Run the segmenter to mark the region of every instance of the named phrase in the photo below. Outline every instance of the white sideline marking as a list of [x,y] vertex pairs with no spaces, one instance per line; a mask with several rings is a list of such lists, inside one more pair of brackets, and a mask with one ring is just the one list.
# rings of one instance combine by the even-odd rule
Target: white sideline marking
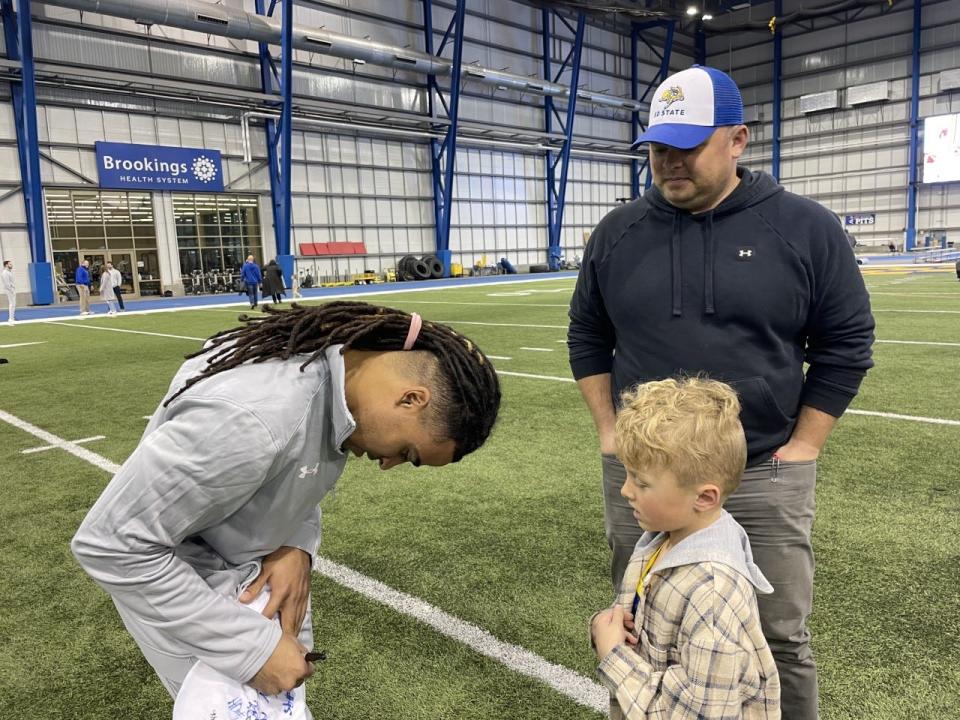
[[500,375],[538,379],[573,383],[576,381],[572,378],[568,378],[555,376],[550,376],[515,372],[503,371],[497,370],[497,374]]
[[512,357],[506,356],[487,355],[486,357],[489,359],[500,360],[512,360]]
[[[556,329],[567,330],[568,326],[533,324],[499,323],[482,322],[474,321],[450,320],[430,320],[442,324],[457,324],[482,326],[503,327],[510,327],[546,329]],[[561,341],[566,343],[566,340]]]
[[518,349],[529,351],[544,352],[552,352],[555,350],[552,348],[526,347],[522,346]]
[[527,303],[491,302],[484,302],[478,301],[474,302],[458,301],[430,301],[415,299],[411,299],[407,302],[418,304],[457,305],[486,306],[491,306],[495,307],[500,306],[533,307],[569,308],[569,303],[565,304]]
[[[956,420],[916,416],[874,411],[851,409],[846,409],[846,414],[880,417],[892,419],[905,420],[931,424],[960,426],[960,420]],[[502,371],[497,370],[498,375],[503,375],[528,378],[571,383],[577,382],[571,378]]]
[[51,321],[49,324],[75,328],[90,329],[109,331],[124,333],[145,335],[202,342],[204,342],[209,338],[202,338],[169,334],[115,328],[111,328],[86,324],[81,325],[67,322],[57,321]]
[[606,715],[609,704],[609,691],[594,681],[562,666],[554,664],[521,647],[500,641],[482,628],[453,616],[425,602],[322,557],[318,556],[314,563],[314,570],[341,585],[428,625],[440,633],[469,647],[475,651],[499,662],[518,673],[542,682],[581,705]]
[[[31,454],[51,450],[60,446],[54,445],[46,445],[38,447],[22,450],[20,454]],[[77,444],[85,443],[105,438],[107,436],[99,435],[89,437],[71,441],[72,443]]]
[[[521,647],[501,641],[479,627],[455,617],[423,601],[401,592],[351,569],[318,556],[313,564],[316,571],[346,587],[375,600],[430,626],[442,634],[466,645],[472,649],[505,665],[518,673],[542,682],[581,705],[603,714],[607,712],[609,697],[607,689],[592,680],[562,666],[554,664]],[[43,430],[0,409],[0,419],[80,458],[114,475],[121,467],[99,455]]]
[[935,346],[945,346],[956,347],[960,346],[960,343],[948,342],[920,341],[898,340],[875,340],[874,343],[901,344],[912,345]]
[[902,309],[883,309],[871,308],[871,312],[897,312],[906,313],[929,314],[960,314],[960,310],[924,310]]
[[906,415],[884,412],[849,409],[844,412],[849,414],[878,417],[901,420],[907,420],[931,424],[960,426],[960,420],[955,420]]
[[0,345],[0,349],[5,349],[21,347],[34,345],[41,344],[45,344],[46,341],[38,341],[36,342],[29,342],[12,344]]
[[73,442],[68,441],[39,428],[0,409],[0,419],[34,436],[55,447],[59,448],[108,472],[112,475],[119,471],[120,465],[113,463],[105,458],[82,447]]
[[873,295],[893,296],[902,297],[943,297],[960,298],[960,292],[920,293],[897,292],[877,291],[873,291],[868,294]]

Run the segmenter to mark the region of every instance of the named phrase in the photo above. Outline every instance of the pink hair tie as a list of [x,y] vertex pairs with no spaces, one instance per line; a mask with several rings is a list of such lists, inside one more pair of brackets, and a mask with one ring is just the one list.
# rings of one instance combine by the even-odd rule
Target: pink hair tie
[[410,325],[403,347],[404,351],[412,350],[419,335],[422,325],[422,320],[420,315],[414,312],[411,317]]

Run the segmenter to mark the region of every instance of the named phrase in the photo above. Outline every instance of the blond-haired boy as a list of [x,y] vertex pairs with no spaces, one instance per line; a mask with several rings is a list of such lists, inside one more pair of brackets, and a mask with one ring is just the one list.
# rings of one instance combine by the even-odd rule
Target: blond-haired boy
[[746,532],[722,507],[724,500],[736,489],[745,466],[746,444],[739,418],[740,404],[734,391],[726,385],[703,377],[649,382],[624,393],[616,427],[619,455],[629,474],[622,490],[644,532],[626,569],[621,590],[613,606],[593,616],[590,633],[600,664],[597,673],[611,692],[611,718],[733,719],[780,719],[780,685],[776,667],[760,627],[755,592],[770,593],[773,589],[754,563]]

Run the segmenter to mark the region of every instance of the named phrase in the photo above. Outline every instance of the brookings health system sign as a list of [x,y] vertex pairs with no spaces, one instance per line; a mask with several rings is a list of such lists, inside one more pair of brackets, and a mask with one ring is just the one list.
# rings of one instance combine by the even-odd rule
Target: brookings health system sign
[[221,153],[217,150],[100,142],[95,142],[100,188],[138,190],[158,190],[204,192],[223,192],[224,188]]

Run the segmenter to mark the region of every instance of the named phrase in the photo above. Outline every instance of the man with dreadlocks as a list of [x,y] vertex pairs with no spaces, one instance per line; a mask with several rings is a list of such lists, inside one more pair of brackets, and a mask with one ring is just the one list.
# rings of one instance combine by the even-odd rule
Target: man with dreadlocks
[[[241,317],[246,325],[215,335],[200,352],[192,354],[174,378],[167,398],[152,416],[140,443],[94,505],[74,537],[71,548],[81,565],[112,597],[123,622],[174,698],[191,667],[199,660],[228,677],[268,694],[291,690],[314,672],[304,653],[313,645],[309,598],[311,557],[317,553],[320,531],[319,502],[341,475],[349,452],[376,460],[383,470],[402,464],[442,466],[476,450],[488,438],[500,405],[499,379],[484,354],[469,340],[449,328],[397,310],[353,302],[336,302],[318,307],[293,306],[288,312],[270,308],[263,318]],[[261,615],[243,606],[257,596],[269,585],[269,600]]]

